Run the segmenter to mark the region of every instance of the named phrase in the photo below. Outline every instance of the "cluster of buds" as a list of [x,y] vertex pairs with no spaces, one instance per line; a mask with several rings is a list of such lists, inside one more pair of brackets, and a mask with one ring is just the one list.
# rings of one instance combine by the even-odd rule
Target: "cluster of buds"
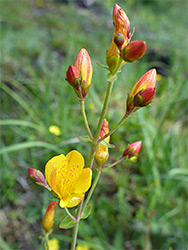
[[66,76],[67,76],[66,80],[71,84],[75,91],[77,95],[80,100],[84,100],[90,88],[92,83],[91,82],[93,70],[91,60],[89,55],[87,51],[83,47],[79,52],[74,62],[74,65],[70,65],[67,72]]
[[[101,166],[105,164],[108,159],[109,156],[108,147],[105,146],[100,143],[101,144],[98,144],[96,149],[95,156],[95,160],[98,166]],[[99,139],[100,139],[105,136],[105,135],[109,133],[109,127],[108,123],[106,119],[104,119],[103,122],[100,132],[98,140]],[[105,140],[108,144],[110,140],[110,136],[109,136],[105,139]]]
[[112,41],[109,49],[106,54],[106,58],[107,64],[111,73],[116,73],[118,66],[118,68],[122,66],[125,62],[131,62],[135,61],[139,59],[144,55],[146,48],[146,43],[143,41],[136,41],[130,42],[131,37],[132,35],[130,32],[130,23],[128,18],[124,11],[116,4],[114,5],[113,14],[113,22],[115,27],[113,33]]
[[128,94],[127,105],[127,110],[126,114],[130,114],[136,107],[136,110],[141,107],[147,106],[151,102],[154,97],[156,90],[155,91],[156,79],[156,71],[155,69],[151,69],[139,78],[133,87],[129,95]]

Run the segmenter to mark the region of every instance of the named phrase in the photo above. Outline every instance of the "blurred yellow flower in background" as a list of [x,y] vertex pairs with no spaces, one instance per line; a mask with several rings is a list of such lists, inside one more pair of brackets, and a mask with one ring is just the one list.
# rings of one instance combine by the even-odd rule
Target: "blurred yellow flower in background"
[[86,245],[78,245],[76,248],[76,250],[89,250],[89,247]]
[[[52,238],[52,239],[48,241],[49,246],[49,250],[59,250],[59,243],[57,239],[56,238]],[[45,250],[47,250],[47,248],[45,245]]]
[[61,132],[59,127],[55,125],[51,125],[49,128],[49,132],[57,136],[61,135]]

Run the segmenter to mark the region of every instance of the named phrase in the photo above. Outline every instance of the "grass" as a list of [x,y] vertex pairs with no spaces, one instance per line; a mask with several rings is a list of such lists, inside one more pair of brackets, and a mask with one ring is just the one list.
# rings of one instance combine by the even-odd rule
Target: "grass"
[[[66,4],[59,1],[20,1],[15,2],[11,1],[1,1],[1,81],[1,150],[1,215],[2,234],[0,241],[0,249],[40,249],[41,219],[49,202],[50,194],[29,182],[26,171],[30,166],[44,171],[44,165],[51,157],[61,152],[65,154],[73,149],[79,150],[87,160],[90,144],[79,142],[76,136],[86,135],[81,116],[79,106],[71,87],[65,80],[65,72],[82,46],[90,52],[94,69],[93,84],[86,102],[87,114],[93,132],[101,109],[105,91],[107,85],[105,81],[106,72],[95,64],[98,62],[105,63],[105,51],[110,45],[112,30],[111,12],[114,1],[96,1],[89,9],[79,7],[70,1]],[[121,155],[127,144],[139,140],[143,140],[143,146],[137,162],[123,163],[103,174],[91,201],[93,208],[89,219],[81,221],[79,229],[79,243],[88,245],[92,249],[173,249],[182,250],[187,249],[187,188],[188,174],[186,165],[187,133],[186,127],[187,97],[187,45],[185,37],[186,31],[186,1],[129,1],[117,2],[127,13],[131,22],[131,27],[136,26],[134,38],[147,41],[147,52],[143,59],[135,63],[126,65],[122,70],[114,87],[107,118],[111,128],[117,123],[125,111],[126,96],[137,79],[150,68],[156,67],[162,78],[158,81],[156,98],[151,106],[137,112],[134,119],[129,119],[111,138],[111,143],[116,145],[116,149],[110,149],[110,159],[111,163]],[[61,209],[57,209],[53,236],[58,239],[62,249],[69,249],[71,230],[63,231],[57,228],[65,214]],[[58,125],[62,131],[60,136],[53,135],[48,130],[50,125]]]

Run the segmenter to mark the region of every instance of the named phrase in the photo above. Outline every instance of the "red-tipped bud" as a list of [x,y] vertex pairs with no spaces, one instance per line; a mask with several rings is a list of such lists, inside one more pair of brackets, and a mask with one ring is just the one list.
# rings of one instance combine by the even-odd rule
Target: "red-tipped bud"
[[142,41],[133,41],[131,42],[125,47],[121,53],[121,55],[124,60],[128,62],[132,62],[140,59],[144,54],[146,50],[146,42]]
[[[99,145],[98,143],[95,154],[95,159],[99,167],[100,166],[101,166],[105,164],[108,159],[109,156],[108,147],[103,146],[101,143]],[[103,120],[103,125],[102,125],[99,137],[99,139],[106,135],[108,132],[109,134],[109,128],[108,123],[106,119]],[[108,144],[110,140],[110,136],[109,136],[105,139]]]
[[129,95],[128,94],[127,105],[127,113],[131,113],[135,106],[136,107],[141,107],[146,105],[151,102],[155,94],[156,76],[156,71],[155,69],[151,69],[138,79],[134,86],[133,87]]
[[29,176],[32,182],[36,184],[44,187],[48,187],[47,182],[46,184],[46,180],[44,176],[41,171],[37,170],[38,169],[29,168],[28,171]]
[[135,98],[134,96],[133,105],[136,107],[142,107],[148,105],[152,100],[156,92],[156,89],[154,88],[148,88],[144,90],[142,90],[136,94]]
[[67,71],[67,81],[74,87],[76,84],[77,86],[78,80],[79,78],[81,81],[80,74],[79,70],[75,67],[76,66],[71,65],[70,65]]
[[114,36],[114,42],[118,48],[120,51],[125,41],[125,38],[123,34],[121,33],[116,33]]
[[142,145],[142,141],[139,141],[135,142],[131,144],[129,144],[123,154],[123,157],[127,157],[129,158],[139,153],[140,150]]
[[54,211],[56,204],[57,206],[58,201],[53,201],[55,202],[51,202],[48,206],[46,211],[42,222],[43,227],[47,233],[48,232],[49,232],[52,227],[54,223],[54,215],[55,211]]
[[74,65],[70,65],[67,72],[67,80],[73,87],[77,95],[80,99],[84,99],[86,96],[88,92],[91,85],[91,82],[93,70],[91,60],[89,55],[87,51],[83,48],[79,51],[79,52],[75,60]]
[[121,8],[119,5],[115,4],[113,10],[113,22],[116,29],[118,30],[118,28],[124,30],[126,36],[124,37],[129,38],[130,28],[130,22],[126,14]]

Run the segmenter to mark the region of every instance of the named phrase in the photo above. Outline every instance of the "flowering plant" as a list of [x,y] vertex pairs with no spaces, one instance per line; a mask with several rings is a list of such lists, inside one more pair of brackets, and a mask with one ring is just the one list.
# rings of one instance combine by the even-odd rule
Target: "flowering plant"
[[[91,211],[91,206],[88,204],[98,182],[101,173],[108,169],[113,167],[122,161],[125,161],[138,154],[141,148],[142,142],[139,141],[129,144],[122,153],[122,157],[114,162],[106,165],[109,155],[109,149],[115,146],[110,144],[110,137],[125,121],[133,112],[147,105],[151,102],[155,95],[156,73],[156,69],[151,69],[139,78],[128,95],[127,102],[127,106],[124,114],[120,121],[111,129],[109,129],[109,123],[105,118],[114,82],[117,80],[117,74],[125,64],[138,60],[144,55],[146,48],[146,43],[143,41],[130,41],[134,32],[130,33],[130,23],[128,18],[124,11],[115,3],[113,11],[113,17],[114,29],[111,44],[106,54],[106,60],[107,66],[98,64],[109,71],[107,78],[108,85],[102,111],[94,135],[91,131],[85,110],[85,101],[90,89],[93,71],[92,63],[89,55],[86,49],[82,48],[76,57],[73,65],[70,65],[66,73],[66,79],[73,88],[79,101],[85,127],[88,135],[84,137],[80,137],[80,140],[91,142],[91,148],[88,161],[84,169],[85,162],[83,156],[78,151],[73,150],[66,155],[61,154],[50,159],[45,166],[45,177],[39,170],[28,168],[30,178],[34,183],[43,187],[50,191],[56,201],[51,202],[47,209],[42,223],[44,230],[45,242],[47,249],[49,249],[48,240],[48,236],[52,231],[55,209],[57,204],[66,211],[67,215],[60,224],[59,227],[63,229],[74,228],[73,232],[71,250],[75,250],[78,231],[78,227],[80,220],[88,217]],[[74,216],[68,209],[78,206]],[[95,171],[95,178],[92,182],[92,171]],[[88,191],[87,197],[85,199],[85,193]]]

